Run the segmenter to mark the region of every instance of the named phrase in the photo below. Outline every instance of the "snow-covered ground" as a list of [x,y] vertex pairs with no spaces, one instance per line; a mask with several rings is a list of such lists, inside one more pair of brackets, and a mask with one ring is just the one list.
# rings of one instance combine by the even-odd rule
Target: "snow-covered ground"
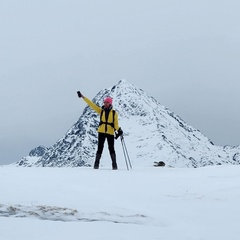
[[95,170],[88,168],[21,168],[5,166],[0,167],[0,240],[7,240],[46,240],[87,239],[122,240],[127,239],[150,240],[155,239],[188,240],[238,240],[240,235],[240,166],[218,166],[192,169],[194,168],[135,168],[129,171],[122,167],[117,171],[111,171],[110,166]]

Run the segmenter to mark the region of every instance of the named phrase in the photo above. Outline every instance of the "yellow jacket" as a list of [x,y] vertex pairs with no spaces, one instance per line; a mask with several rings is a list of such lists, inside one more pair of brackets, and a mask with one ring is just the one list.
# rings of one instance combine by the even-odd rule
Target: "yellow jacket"
[[[118,115],[116,111],[114,117],[114,123],[113,120],[113,111],[115,110],[110,110],[108,118],[107,123],[104,122],[106,122],[105,111],[100,107],[93,103],[92,101],[85,97],[83,97],[84,101],[94,110],[100,115],[101,115],[102,110],[103,112],[102,116],[100,120],[102,123],[98,128],[98,132],[101,133],[106,133],[111,135],[115,135],[114,134],[115,129],[117,131],[119,130],[118,119]],[[113,124],[114,125],[114,129],[111,125],[109,124]]]

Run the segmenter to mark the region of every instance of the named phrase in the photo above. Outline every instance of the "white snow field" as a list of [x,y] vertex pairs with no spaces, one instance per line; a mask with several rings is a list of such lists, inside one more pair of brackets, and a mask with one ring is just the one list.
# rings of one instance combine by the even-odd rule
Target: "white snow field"
[[92,240],[96,239],[111,240],[123,240],[127,239],[148,240],[158,239],[173,240],[240,240],[240,166],[216,166],[200,168],[156,168],[152,167],[144,168],[134,168],[131,172],[122,167],[117,171],[111,170],[110,166],[96,170],[89,168],[24,168],[5,166],[0,166],[0,240],[73,240],[77,239]]

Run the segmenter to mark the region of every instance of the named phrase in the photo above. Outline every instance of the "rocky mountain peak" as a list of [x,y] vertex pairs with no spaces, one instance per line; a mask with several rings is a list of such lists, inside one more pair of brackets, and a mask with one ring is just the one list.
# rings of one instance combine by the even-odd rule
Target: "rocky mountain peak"
[[[102,106],[104,98],[108,96],[113,97],[113,107],[118,112],[120,125],[124,131],[124,135],[129,149],[129,153],[133,161],[133,165],[140,166],[152,166],[154,161],[164,161],[168,166],[185,167],[197,167],[216,164],[240,164],[239,154],[240,147],[230,148],[226,148],[214,146],[212,142],[198,130],[189,125],[173,112],[163,106],[141,89],[136,87],[125,80],[121,80],[111,88],[102,90],[92,99],[97,105]],[[26,166],[70,166],[74,167],[79,166],[91,166],[94,160],[97,146],[97,129],[99,122],[99,115],[87,105],[83,113],[75,124],[70,128],[68,132],[51,147],[43,151],[39,150],[40,154],[36,161],[29,160],[29,156],[22,159],[17,165]],[[121,149],[121,144],[115,144],[119,158],[124,158],[120,155]],[[108,153],[105,149],[105,156],[108,157]],[[101,162],[104,166],[104,161]]]

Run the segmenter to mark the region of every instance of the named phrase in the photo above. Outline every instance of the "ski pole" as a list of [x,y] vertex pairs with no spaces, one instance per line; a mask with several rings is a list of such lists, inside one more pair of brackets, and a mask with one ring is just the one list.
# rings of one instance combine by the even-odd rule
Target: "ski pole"
[[125,148],[128,160],[131,170],[132,169],[132,165],[130,159],[127,149],[124,137],[123,140],[123,141]]
[[128,171],[129,169],[129,165],[132,170],[132,167],[129,155],[127,149],[124,139],[123,135],[121,135],[121,141],[123,149],[125,160],[127,168]]
[[128,171],[129,169],[129,168],[127,160],[125,151],[123,141],[123,137],[121,137],[121,141],[124,155],[125,160],[127,168]]

